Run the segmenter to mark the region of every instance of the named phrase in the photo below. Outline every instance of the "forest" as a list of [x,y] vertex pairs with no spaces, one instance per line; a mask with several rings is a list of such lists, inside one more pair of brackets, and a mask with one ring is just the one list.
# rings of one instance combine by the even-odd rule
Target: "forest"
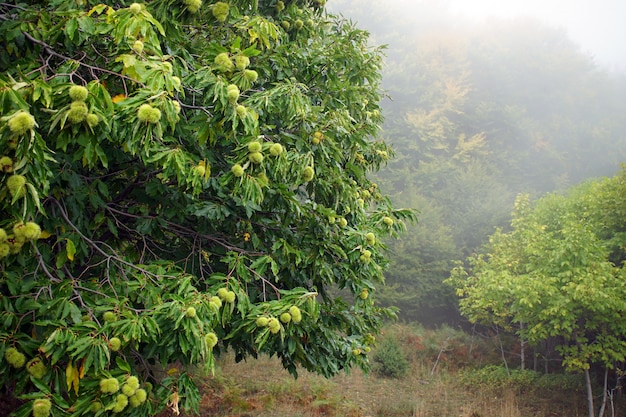
[[[498,328],[521,338],[521,369],[525,366],[525,354],[535,359],[540,349],[556,349],[564,368],[587,373],[590,365],[611,376],[615,388],[620,386],[624,337],[617,323],[623,318],[624,204],[623,171],[626,131],[626,74],[603,69],[562,31],[529,18],[492,20],[483,25],[462,22],[443,7],[417,3],[415,16],[394,17],[386,5],[367,5],[357,0],[335,2],[333,6],[371,31],[376,42],[387,44],[383,84],[389,100],[383,100],[384,134],[397,154],[376,177],[397,205],[419,208],[419,224],[410,226],[407,234],[390,243],[392,255],[381,300],[399,307],[400,318],[433,326],[444,324],[466,327],[474,323]],[[523,351],[526,343],[534,347],[531,355]],[[588,391],[590,417],[595,414]],[[604,405],[607,397],[598,395]]]
[[398,205],[418,208],[420,221],[400,240],[393,244],[392,267],[387,271],[388,282],[401,290],[389,295],[406,319],[433,323],[454,322],[456,299],[452,291],[441,284],[453,267],[452,260],[462,260],[476,251],[498,227],[509,225],[516,195],[524,193],[535,199],[549,192],[563,191],[590,178],[616,175],[624,161],[626,122],[622,116],[625,109],[626,78],[623,73],[611,73],[600,67],[560,30],[529,19],[493,21],[488,25],[463,25],[444,8],[424,4],[413,19],[396,20],[385,6],[362,7],[362,1],[336,1],[331,5],[373,32],[374,41],[387,45],[383,84],[389,98],[382,101],[385,118],[384,134],[397,154],[376,177]]
[[[561,30],[529,18],[494,19],[483,25],[460,20],[443,5],[420,1],[415,15],[399,16],[386,3],[357,0],[232,1],[164,0],[141,2],[48,1],[0,3],[0,193],[0,415],[35,416],[271,415],[275,402],[293,404],[275,415],[478,416],[491,411],[507,417],[553,413],[549,397],[543,410],[518,404],[525,395],[540,400],[547,390],[579,399],[559,408],[563,415],[614,416],[623,408],[622,381],[626,365],[626,275],[626,198],[626,73],[604,69]],[[371,392],[376,398],[345,404],[337,380],[366,392],[376,384],[403,396],[399,407],[375,408],[390,392]],[[403,400],[428,388],[435,394],[463,388],[463,401],[427,406]],[[484,397],[506,398],[514,413],[475,404]],[[273,368],[283,368],[303,386],[290,385]],[[232,375],[256,375],[244,390]],[[353,368],[367,373],[342,376]]]

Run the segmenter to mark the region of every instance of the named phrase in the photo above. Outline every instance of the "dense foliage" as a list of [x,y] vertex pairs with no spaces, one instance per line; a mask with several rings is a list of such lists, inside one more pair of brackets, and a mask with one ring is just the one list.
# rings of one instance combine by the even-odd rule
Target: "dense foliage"
[[462,298],[460,302],[462,312],[473,322],[495,325],[514,331],[524,340],[536,345],[550,338],[555,338],[565,366],[568,370],[588,372],[594,365],[609,368],[621,367],[626,360],[626,328],[623,323],[626,309],[626,293],[624,263],[626,259],[626,228],[623,220],[626,213],[626,172],[613,178],[589,182],[574,188],[566,194],[549,194],[531,205],[525,195],[517,199],[510,232],[497,231],[491,238],[483,253],[469,258],[470,268],[457,267],[453,272],[451,280]]
[[409,364],[399,343],[394,339],[387,336],[381,342],[377,348],[373,356],[373,371],[380,376],[394,378],[400,378],[406,375],[409,369]]
[[162,409],[195,409],[199,392],[184,367],[192,363],[211,368],[215,354],[231,348],[239,359],[264,353],[280,357],[284,366],[295,374],[298,366],[329,376],[353,365],[367,367],[366,351],[391,310],[378,308],[373,301],[386,262],[382,238],[399,232],[411,212],[395,209],[366,175],[386,162],[392,152],[384,142],[369,140],[380,130],[380,51],[367,45],[367,33],[324,11],[320,0],[203,2],[199,0],[157,0],[144,3],[52,0],[26,3],[8,2],[0,4],[0,157],[0,306],[0,386],[24,401],[18,416],[107,415],[112,412],[133,415],[153,415]]

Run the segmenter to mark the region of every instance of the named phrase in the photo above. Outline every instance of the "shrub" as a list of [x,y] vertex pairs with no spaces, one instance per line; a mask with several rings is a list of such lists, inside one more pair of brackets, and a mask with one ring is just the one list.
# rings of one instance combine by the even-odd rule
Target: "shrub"
[[377,375],[394,378],[401,378],[408,372],[408,362],[398,342],[393,338],[387,337],[382,340],[380,345],[373,355],[373,362],[372,369]]
[[481,388],[497,390],[508,388],[508,389],[525,390],[531,388],[539,377],[539,374],[531,370],[517,370],[519,369],[508,370],[504,367],[500,365],[489,365],[479,369],[464,369],[459,373],[461,383],[469,387]]
[[558,373],[554,374],[543,374],[539,376],[533,384],[533,387],[539,391],[555,391],[560,390],[572,392],[583,392],[585,388],[584,379],[582,374],[567,374]]

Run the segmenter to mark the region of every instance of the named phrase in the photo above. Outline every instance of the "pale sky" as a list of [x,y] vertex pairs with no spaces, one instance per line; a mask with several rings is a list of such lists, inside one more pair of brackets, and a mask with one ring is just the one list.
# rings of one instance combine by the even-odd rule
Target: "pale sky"
[[615,68],[626,69],[626,0],[442,0],[448,3],[451,10],[478,19],[493,17],[531,16],[539,19],[550,25],[565,29],[572,40],[579,44],[584,52],[594,56],[598,63]]

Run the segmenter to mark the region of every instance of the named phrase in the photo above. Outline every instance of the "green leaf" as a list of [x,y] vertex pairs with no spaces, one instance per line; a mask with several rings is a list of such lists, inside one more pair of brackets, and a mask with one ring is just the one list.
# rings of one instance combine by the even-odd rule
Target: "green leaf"
[[125,372],[131,373],[131,368],[129,364],[122,358],[118,356],[116,358],[116,364],[119,369]]
[[67,22],[65,28],[65,32],[70,39],[73,40],[77,29],[78,29],[79,23],[78,19],[74,17],[75,18],[70,18]]

